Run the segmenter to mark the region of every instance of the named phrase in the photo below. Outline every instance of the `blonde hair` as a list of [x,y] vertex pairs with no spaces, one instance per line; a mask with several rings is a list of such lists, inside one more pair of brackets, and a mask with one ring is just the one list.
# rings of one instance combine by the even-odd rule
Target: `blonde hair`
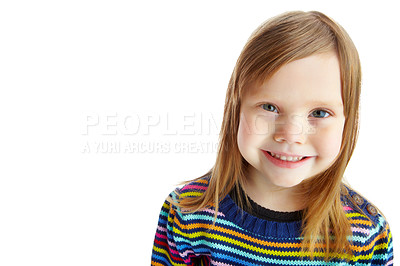
[[[265,22],[254,31],[245,45],[238,59],[228,85],[223,118],[219,141],[219,147],[215,164],[211,170],[203,176],[211,175],[208,188],[202,196],[182,198],[174,204],[194,212],[208,206],[213,206],[218,210],[220,201],[233,189],[243,187],[246,170],[249,164],[240,154],[237,143],[237,137],[240,114],[241,99],[247,85],[254,81],[263,82],[274,74],[279,68],[288,63],[315,54],[336,51],[340,64],[342,98],[344,107],[345,122],[340,153],[334,163],[324,172],[302,182],[301,186],[307,199],[307,205],[304,211],[302,234],[304,238],[302,242],[302,250],[312,258],[315,251],[324,252],[325,259],[344,252],[351,256],[351,244],[347,237],[351,235],[351,228],[342,206],[340,196],[343,188],[342,177],[353,152],[358,135],[359,103],[361,76],[361,69],[358,53],[351,39],[343,28],[327,16],[317,11],[306,12],[296,11],[282,14]],[[244,202],[238,192],[240,205]]]

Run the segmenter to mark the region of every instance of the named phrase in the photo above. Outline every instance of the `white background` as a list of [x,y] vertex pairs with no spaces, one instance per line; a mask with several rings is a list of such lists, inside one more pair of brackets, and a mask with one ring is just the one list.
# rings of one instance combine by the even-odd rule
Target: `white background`
[[[216,151],[210,147],[217,142],[227,84],[239,53],[252,31],[269,17],[291,10],[319,10],[334,18],[347,30],[359,50],[363,69],[363,82],[360,139],[346,174],[349,183],[379,207],[388,218],[394,237],[396,251],[399,246],[400,228],[398,179],[399,128],[399,58],[398,12],[393,1],[328,1],[244,1],[2,1],[0,5],[0,115],[1,119],[0,216],[0,265],[149,265],[153,240],[161,206],[166,196],[179,182],[200,176],[213,166]],[[195,143],[205,145],[199,153]]]

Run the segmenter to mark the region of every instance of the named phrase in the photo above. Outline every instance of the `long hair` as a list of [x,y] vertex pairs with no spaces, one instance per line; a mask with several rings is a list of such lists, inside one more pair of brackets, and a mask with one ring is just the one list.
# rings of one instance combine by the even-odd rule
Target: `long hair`
[[[210,175],[209,186],[202,196],[182,198],[176,205],[192,211],[196,211],[208,206],[213,206],[218,210],[220,201],[234,188],[243,187],[246,170],[249,165],[241,155],[238,148],[237,138],[240,115],[241,99],[247,85],[255,81],[263,82],[273,75],[280,67],[293,61],[313,55],[332,51],[336,52],[340,64],[341,86],[342,99],[344,107],[345,121],[340,152],[334,163],[326,170],[316,176],[305,180],[300,184],[307,204],[303,214],[302,241],[302,250],[312,258],[315,252],[324,252],[326,259],[337,254],[352,254],[351,245],[348,238],[351,234],[351,228],[342,206],[340,197],[343,186],[342,180],[344,172],[353,152],[358,135],[359,103],[361,80],[361,69],[358,53],[352,41],[346,32],[341,26],[325,15],[316,11],[307,12],[295,11],[279,15],[265,22],[254,31],[245,45],[237,61],[228,85],[226,96],[222,126],[220,131],[218,152],[215,164],[210,171],[203,176]],[[240,205],[245,201],[238,192]]]

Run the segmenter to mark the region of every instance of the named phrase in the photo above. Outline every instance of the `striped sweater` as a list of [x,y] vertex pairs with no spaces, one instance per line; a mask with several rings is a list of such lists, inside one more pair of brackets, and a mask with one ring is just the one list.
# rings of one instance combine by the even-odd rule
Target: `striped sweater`
[[[393,246],[391,233],[388,225],[382,216],[376,213],[376,209],[363,198],[350,189],[349,194],[363,212],[358,212],[354,204],[342,196],[343,207],[352,226],[353,238],[352,248],[354,255],[347,261],[340,254],[326,263],[323,258],[324,254],[316,252],[314,260],[307,259],[306,255],[301,253],[301,221],[287,222],[280,222],[258,218],[240,209],[229,194],[221,201],[215,226],[212,225],[215,213],[213,208],[207,208],[194,213],[184,213],[177,211],[177,207],[165,201],[161,210],[153,247],[151,265],[219,265],[223,266],[234,265],[387,265],[393,264]],[[170,196],[176,199],[178,191],[181,197],[195,197],[201,195],[208,187],[208,178],[202,178],[183,187],[176,192],[172,192]]]

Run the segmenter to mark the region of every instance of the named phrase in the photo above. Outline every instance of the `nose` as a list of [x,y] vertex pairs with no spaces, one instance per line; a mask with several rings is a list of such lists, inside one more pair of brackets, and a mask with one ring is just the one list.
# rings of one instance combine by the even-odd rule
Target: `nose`
[[289,144],[293,144],[296,143],[301,144],[305,143],[307,136],[307,125],[300,116],[290,116],[292,117],[283,118],[279,120],[276,120],[275,127],[274,135],[273,137],[275,141],[280,142],[285,142]]

